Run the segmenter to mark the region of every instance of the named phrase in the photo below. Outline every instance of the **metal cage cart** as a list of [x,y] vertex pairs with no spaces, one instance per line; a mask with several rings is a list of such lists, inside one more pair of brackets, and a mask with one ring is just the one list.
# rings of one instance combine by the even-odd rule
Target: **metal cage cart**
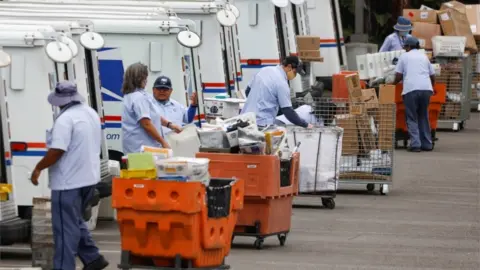
[[438,125],[438,129],[453,129],[454,131],[458,131],[464,128],[466,123],[470,116],[471,107],[472,85],[471,87],[472,73],[472,55],[466,55],[463,57],[436,57],[435,62],[441,65],[441,75],[436,77],[436,82],[447,84],[447,97],[446,102],[442,107],[439,118]]
[[[311,129],[300,128],[293,126],[287,126],[289,147],[293,147],[301,142],[298,151],[301,156],[299,183],[299,196],[317,196],[321,197],[322,204],[325,208],[332,209],[336,208],[334,199],[337,191],[340,171],[339,167],[341,156],[343,129],[336,127],[315,127]],[[295,206],[306,206],[299,204],[295,204]]]
[[[480,111],[480,53],[477,53],[472,55],[472,69],[473,73],[472,76],[472,80],[471,105],[471,109],[475,111]],[[477,47],[480,47],[480,36],[475,36]]]
[[359,184],[366,185],[368,191],[375,191],[375,185],[379,185],[380,194],[384,195],[389,192],[389,186],[392,185],[393,173],[393,163],[395,143],[396,107],[394,103],[388,104],[380,104],[378,102],[368,102],[356,103],[350,102],[346,99],[316,98],[313,102],[297,101],[301,104],[306,104],[312,106],[312,113],[318,121],[318,126],[331,127],[339,127],[343,128],[343,132],[339,170],[339,184]]

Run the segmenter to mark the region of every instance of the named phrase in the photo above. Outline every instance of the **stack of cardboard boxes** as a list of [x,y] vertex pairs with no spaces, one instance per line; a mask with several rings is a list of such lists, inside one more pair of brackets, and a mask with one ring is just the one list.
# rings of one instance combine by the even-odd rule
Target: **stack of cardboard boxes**
[[323,57],[321,57],[320,52],[320,37],[316,36],[296,36],[296,38],[298,57],[304,62],[323,62]]
[[394,144],[393,140],[394,136],[395,116],[394,106],[395,102],[395,86],[391,85],[383,85],[380,89],[380,98],[377,98],[377,94],[375,89],[362,89],[360,85],[359,74],[353,74],[345,77],[346,82],[349,93],[348,111],[341,110],[335,117],[337,125],[343,128],[344,132],[342,146],[342,156],[363,156],[368,155],[372,150],[381,149],[379,150],[389,151],[393,150]]
[[[475,5],[466,5],[466,13],[470,26],[472,32],[477,46],[480,50],[480,4]],[[477,52],[477,54],[474,54],[472,60],[472,69],[473,73],[472,82],[472,100],[480,101],[480,96],[479,89],[478,85],[480,85],[480,53]]]

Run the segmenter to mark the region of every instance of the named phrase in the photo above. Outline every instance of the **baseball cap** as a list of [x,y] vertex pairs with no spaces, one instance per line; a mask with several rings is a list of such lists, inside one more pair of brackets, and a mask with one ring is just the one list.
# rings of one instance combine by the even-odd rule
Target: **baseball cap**
[[419,40],[413,36],[409,36],[405,41],[404,45],[407,46],[417,46],[419,44]]
[[165,76],[160,76],[155,80],[154,85],[153,87],[159,89],[172,89],[172,84],[170,78],[169,78]]

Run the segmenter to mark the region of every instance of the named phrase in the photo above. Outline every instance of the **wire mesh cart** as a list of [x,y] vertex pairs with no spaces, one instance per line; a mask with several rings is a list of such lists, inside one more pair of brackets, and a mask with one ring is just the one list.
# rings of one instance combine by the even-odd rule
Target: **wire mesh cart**
[[[471,106],[471,110],[476,111],[480,111],[480,53],[477,53],[472,55],[472,69],[473,73],[472,80]],[[480,47],[480,36],[475,36],[477,47]]]
[[[323,207],[330,209],[335,209],[335,200],[340,172],[339,167],[341,156],[343,129],[336,127],[315,127],[311,129],[300,128],[293,126],[287,126],[289,147],[297,145],[301,142],[298,150],[302,158],[300,165],[299,188],[299,196],[317,196],[321,197]],[[293,206],[305,206],[307,205],[296,204]]]
[[367,191],[375,191],[375,185],[379,186],[380,194],[384,195],[389,192],[389,187],[393,182],[393,163],[395,143],[396,107],[394,103],[388,104],[379,104],[376,99],[372,102],[361,102],[363,103],[351,102],[346,99],[320,98],[316,98],[312,101],[299,100],[298,103],[312,106],[312,113],[318,121],[318,126],[333,127],[339,127],[343,128],[343,133],[341,147],[341,155],[339,167],[339,184],[359,184],[366,185]]
[[439,118],[438,125],[438,129],[451,129],[455,131],[461,130],[466,126],[466,121],[470,118],[472,90],[472,55],[466,55],[463,57],[436,57],[435,62],[441,65],[441,74],[437,76],[436,81],[447,85],[447,95],[446,102],[442,107]]

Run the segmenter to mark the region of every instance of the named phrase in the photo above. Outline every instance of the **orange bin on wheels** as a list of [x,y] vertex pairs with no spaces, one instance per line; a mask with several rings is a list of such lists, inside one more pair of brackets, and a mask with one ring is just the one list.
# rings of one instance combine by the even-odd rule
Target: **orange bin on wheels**
[[118,267],[122,269],[140,268],[159,269],[230,269],[223,261],[230,251],[232,235],[239,211],[243,208],[244,186],[243,179],[211,179],[208,187],[199,182],[182,182],[158,180],[128,179],[117,178],[113,180],[112,205],[117,211],[117,219],[121,236],[121,262]]
[[258,249],[263,249],[264,238],[277,235],[280,245],[284,245],[291,227],[292,206],[293,198],[298,192],[299,166],[300,154],[296,152],[292,156],[291,160],[282,161],[278,156],[272,155],[250,155],[236,154],[206,153],[202,152],[195,155],[199,158],[206,158],[210,159],[209,168],[209,172],[212,177],[224,177],[228,178],[232,177],[244,179],[245,187],[244,208],[240,211],[234,232],[234,236],[242,236],[255,237],[254,246]]
[[[446,84],[442,83],[435,83],[434,88],[434,92],[430,99],[429,112],[429,122],[430,122],[433,145],[435,145],[436,134],[436,130],[438,125],[438,120],[442,106],[446,101]],[[408,131],[406,123],[405,106],[403,102],[402,96],[403,84],[400,83],[396,85],[395,97],[396,107],[396,122],[395,147],[398,147],[398,141],[403,139],[403,145],[406,149],[408,142],[409,138]]]

